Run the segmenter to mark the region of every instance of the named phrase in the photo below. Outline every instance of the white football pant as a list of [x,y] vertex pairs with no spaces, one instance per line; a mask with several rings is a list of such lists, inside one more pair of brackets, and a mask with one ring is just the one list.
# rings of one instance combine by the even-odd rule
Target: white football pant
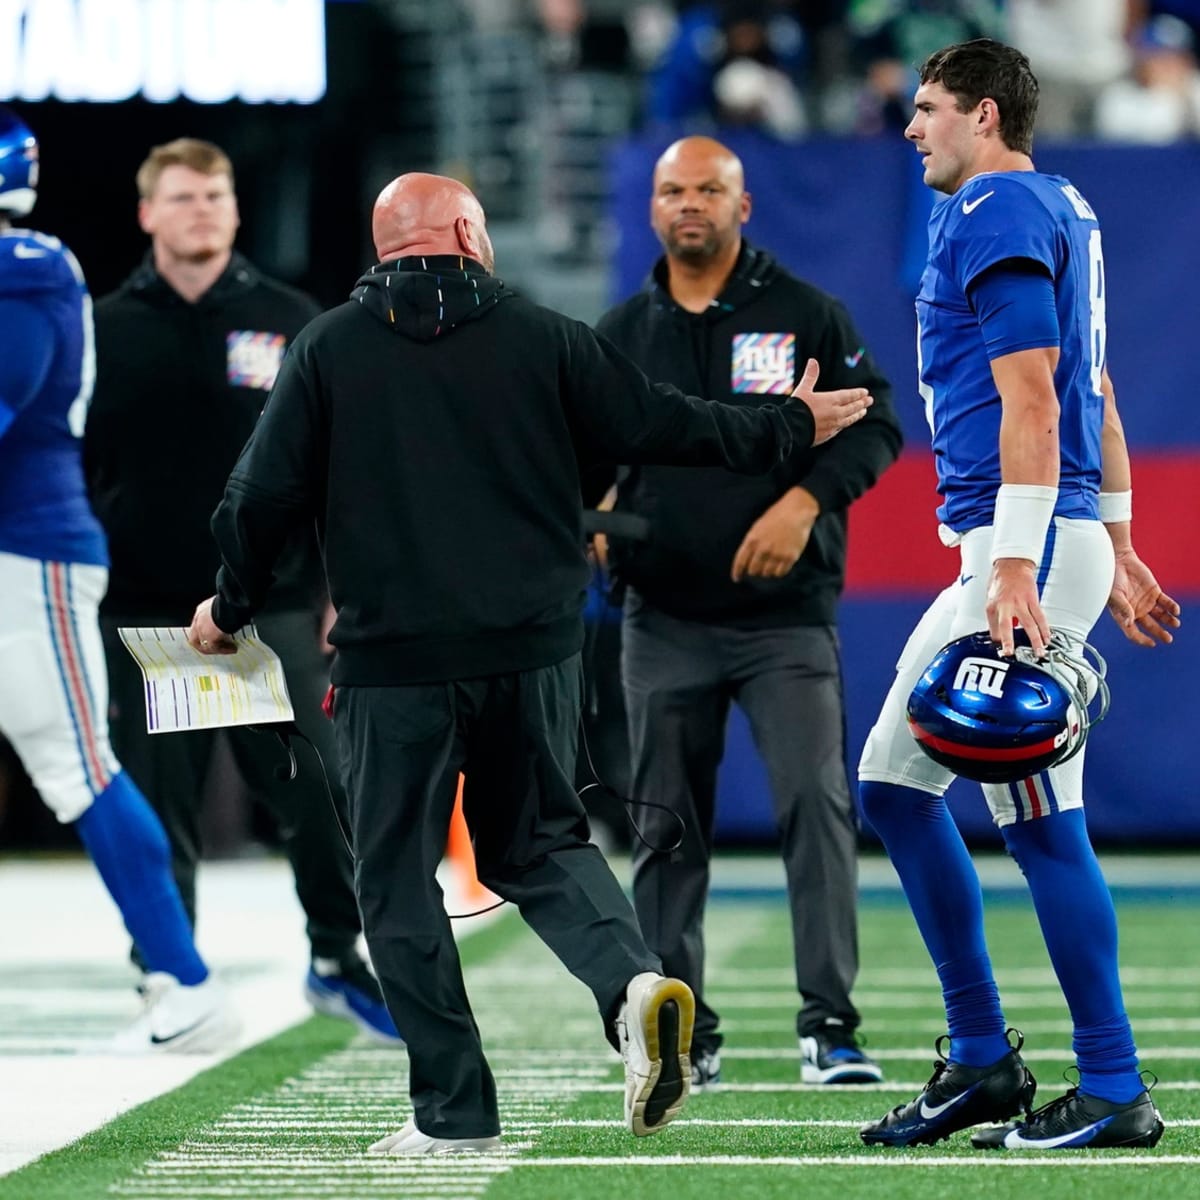
[[94,797],[104,791],[120,768],[109,745],[107,719],[108,692],[106,667],[98,623],[98,607],[107,587],[108,570],[100,566],[49,562],[0,552],[0,731],[10,741],[41,796],[62,823],[75,822],[90,806]]
[[[924,669],[944,645],[961,636],[988,629],[985,607],[991,560],[992,526],[971,529],[960,541],[961,568],[959,578],[939,595],[917,624],[896,665],[896,675],[878,719],[868,737],[859,764],[859,780],[892,783],[942,796],[956,776],[923,753],[907,727],[906,708],[909,695]],[[1041,602],[1049,627],[1084,641],[1106,606],[1114,576],[1114,552],[1107,531],[1101,522],[1055,517],[1051,527],[1038,577]],[[996,825],[1003,826],[1083,806],[1082,782],[1084,755],[1083,749],[1065,763],[1016,784],[981,784]]]

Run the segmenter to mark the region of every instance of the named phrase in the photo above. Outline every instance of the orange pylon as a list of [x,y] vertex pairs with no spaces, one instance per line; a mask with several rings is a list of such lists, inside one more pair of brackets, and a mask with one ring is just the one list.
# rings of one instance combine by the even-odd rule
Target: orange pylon
[[463,786],[464,780],[460,773],[454,809],[448,836],[447,854],[458,875],[463,898],[469,904],[478,904],[488,898],[491,894],[478,879],[473,848],[462,807]]

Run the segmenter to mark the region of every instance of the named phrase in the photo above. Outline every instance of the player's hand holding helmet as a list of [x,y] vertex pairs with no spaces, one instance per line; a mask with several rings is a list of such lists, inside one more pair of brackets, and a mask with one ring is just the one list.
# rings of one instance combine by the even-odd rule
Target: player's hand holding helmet
[[941,649],[922,674],[910,696],[907,708],[909,729],[926,755],[960,776],[986,783],[1016,783],[1064,761],[1081,749],[1091,726],[1106,715],[1109,701],[1105,660],[1088,644],[1054,631],[1045,658],[1037,659],[1025,635],[1018,630],[1015,655],[1003,658],[987,631],[956,638]]

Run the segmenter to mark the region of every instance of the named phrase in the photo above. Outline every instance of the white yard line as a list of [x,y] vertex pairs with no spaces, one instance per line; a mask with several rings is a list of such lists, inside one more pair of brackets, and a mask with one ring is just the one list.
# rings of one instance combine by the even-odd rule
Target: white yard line
[[[1169,1059],[1184,1061],[1200,1060],[1200,1046],[1182,1046],[1160,1045],[1138,1041],[1138,1054],[1141,1061],[1148,1063]],[[776,1060],[786,1053],[778,1046],[725,1046],[720,1051],[722,1060]],[[901,1048],[869,1048],[870,1057],[880,1061],[910,1061],[931,1059],[932,1047],[927,1045]],[[1065,1040],[1060,1048],[1031,1048],[1025,1045],[1020,1052],[1022,1058],[1029,1062],[1055,1062],[1063,1060],[1073,1061],[1073,1054]]]
[[[758,988],[751,992],[740,992],[731,988],[707,987],[704,994],[717,1010],[736,1021],[736,1013],[764,1009],[777,1009],[783,1004],[795,1002],[784,998],[795,997],[795,989]],[[926,990],[917,992],[860,987],[854,988],[853,997],[860,1010],[872,1009],[916,1010],[924,1014],[941,1004],[941,992],[935,985]],[[1197,1007],[1196,988],[1185,984],[1177,990],[1153,991],[1137,987],[1124,988],[1124,997],[1132,1020],[1137,1024],[1137,1010],[1141,1008],[1183,1009],[1190,1015]],[[1064,1010],[1065,1002],[1060,990],[1023,990],[1008,988],[1001,991],[1006,1012],[1013,1013],[1035,1009]]]
[[[868,1036],[885,1033],[944,1035],[947,1031],[945,1019],[897,1018],[882,1018],[872,1015],[862,1028]],[[727,1020],[722,1016],[721,1029],[727,1038],[736,1042],[745,1035],[778,1032],[788,1030],[788,1024],[776,1018],[734,1016]],[[1200,1018],[1184,1017],[1162,1018],[1143,1018],[1134,1019],[1134,1031],[1140,1038],[1150,1033],[1168,1034],[1200,1032]],[[1060,1019],[1024,1021],[1020,1023],[1021,1032],[1028,1038],[1036,1036],[1059,1035],[1068,1041],[1073,1029],[1071,1021],[1065,1017]],[[869,1042],[864,1046],[868,1053],[875,1053]],[[930,1040],[926,1050],[930,1054],[934,1047]]]

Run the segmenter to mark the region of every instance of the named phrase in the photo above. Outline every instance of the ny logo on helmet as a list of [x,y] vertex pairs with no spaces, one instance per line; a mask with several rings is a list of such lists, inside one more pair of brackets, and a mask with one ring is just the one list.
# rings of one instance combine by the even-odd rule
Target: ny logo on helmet
[[967,657],[959,665],[952,686],[954,691],[965,691],[998,698],[1003,695],[1004,683],[1010,663],[977,657]]

